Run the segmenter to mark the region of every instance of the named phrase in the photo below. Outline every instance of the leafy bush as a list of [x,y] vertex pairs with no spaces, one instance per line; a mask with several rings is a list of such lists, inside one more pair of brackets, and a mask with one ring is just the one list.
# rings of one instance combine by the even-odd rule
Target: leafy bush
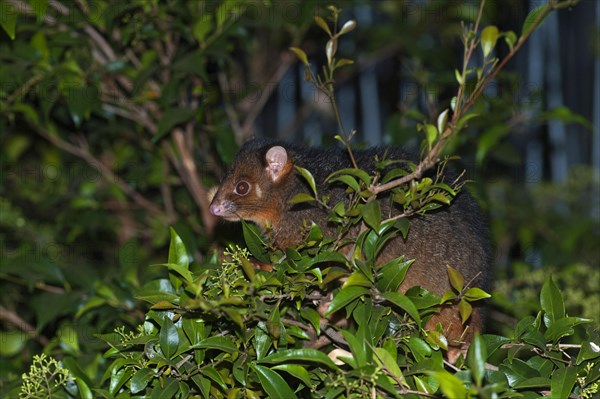
[[[591,320],[567,316],[562,296],[549,276],[540,293],[538,315],[523,318],[509,337],[486,335],[476,337],[465,358],[460,358],[456,365],[448,365],[442,354],[445,345],[442,335],[423,330],[424,320],[440,303],[440,298],[422,289],[411,289],[404,295],[396,291],[411,263],[399,259],[382,266],[356,270],[350,269],[345,256],[330,250],[319,234],[319,228],[313,225],[311,243],[303,249],[272,253],[273,271],[256,270],[246,249],[230,247],[224,254],[227,260],[220,261],[217,255],[199,265],[189,264],[188,252],[180,238],[172,231],[167,278],[154,279],[140,290],[139,296],[151,304],[144,323],[132,332],[121,327],[101,337],[110,347],[105,356],[114,359],[105,372],[101,389],[94,390],[97,397],[224,397],[268,397],[279,398],[302,397],[415,397],[439,393],[452,398],[483,397],[536,397],[551,390],[553,397],[567,398],[572,394],[589,399],[598,391],[600,355],[597,332],[580,345],[563,344],[575,333],[576,326]],[[340,324],[335,330],[323,324],[323,317],[339,315],[352,321],[350,325]],[[88,391],[86,376],[71,370],[81,390]],[[334,293],[324,315],[321,308],[328,292]],[[377,240],[364,242],[364,252],[384,238],[383,234]],[[254,228],[247,225],[249,236],[258,239]],[[322,350],[316,349],[319,340],[327,343]],[[332,350],[331,342],[341,346]]]
[[[249,250],[233,246],[190,263],[199,249],[193,233],[203,237],[210,230],[208,217],[200,227],[193,219],[192,202],[202,203],[194,182],[200,179],[173,152],[190,162],[188,133],[203,117],[216,121],[205,134],[202,151],[208,153],[207,142],[226,160],[231,155],[234,139],[226,130],[224,114],[208,95],[201,115],[192,112],[201,83],[192,87],[192,100],[178,101],[177,94],[187,90],[186,81],[216,82],[211,63],[229,62],[225,44],[246,37],[231,8],[242,3],[224,1],[203,20],[190,2],[173,2],[167,11],[139,1],[91,27],[102,30],[127,17],[134,22],[121,34],[133,52],[128,63],[104,62],[99,74],[85,62],[94,55],[81,35],[67,40],[58,25],[51,40],[65,40],[70,52],[52,53],[32,21],[25,26],[36,55],[3,67],[6,73],[15,74],[19,89],[37,81],[57,79],[60,101],[47,105],[39,95],[16,89],[3,112],[62,149],[89,162],[97,142],[76,141],[76,146],[61,136],[63,126],[86,130],[107,124],[122,133],[126,146],[104,155],[119,165],[125,160],[146,164],[151,180],[136,179],[123,169],[98,168],[105,184],[77,184],[82,194],[74,199],[74,208],[86,215],[84,228],[71,220],[79,214],[61,213],[60,226],[65,234],[65,245],[91,231],[114,243],[112,224],[121,223],[146,226],[156,247],[169,238],[165,220],[176,224],[182,239],[171,229],[168,262],[148,270],[140,266],[155,261],[156,251],[141,250],[127,235],[117,237],[123,248],[96,248],[98,241],[88,237],[84,255],[107,252],[119,261],[100,272],[85,261],[79,275],[68,274],[55,264],[21,274],[17,271],[29,262],[22,259],[3,272],[7,280],[18,274],[21,285],[43,280],[44,295],[36,295],[33,308],[42,324],[53,322],[54,338],[46,341],[29,329],[53,357],[38,356],[22,382],[12,375],[10,397],[180,397],[431,397],[538,397],[551,391],[553,398],[592,397],[598,392],[600,359],[597,332],[589,331],[583,343],[578,340],[588,319],[568,316],[561,293],[551,278],[544,278],[538,303],[522,316],[513,331],[476,337],[468,352],[453,365],[443,361],[447,343],[441,330],[425,331],[425,322],[446,300],[461,303],[464,319],[469,316],[471,302],[485,298],[486,293],[466,288],[462,277],[450,268],[449,277],[454,290],[441,297],[416,287],[403,294],[397,291],[412,260],[398,259],[379,266],[373,260],[388,236],[406,228],[394,220],[382,223],[369,189],[373,188],[371,177],[353,170],[340,173],[337,178],[356,192],[353,208],[332,208],[340,223],[362,224],[355,258],[339,254],[318,226],[307,226],[307,240],[299,247],[282,252],[270,249],[253,226],[242,226]],[[460,89],[447,111],[440,112],[435,123],[421,120],[424,159],[413,170],[432,168],[457,135],[475,116],[478,94],[500,69],[491,51],[502,38],[509,49],[509,60],[550,10],[572,4],[564,1],[537,8],[528,18],[521,37],[489,26],[478,36],[477,28],[467,28],[463,37],[468,54],[480,47],[484,56],[481,68],[470,69],[468,59],[455,77]],[[437,187],[418,173],[410,173],[396,185],[406,197],[405,215],[447,205],[460,187]],[[152,63],[163,54],[153,46],[161,17],[180,12],[189,23],[171,27],[183,45],[166,77]],[[334,71],[351,61],[336,58],[337,39],[354,28],[349,21],[337,32],[337,11],[333,10],[335,25],[332,31],[321,18],[316,21],[329,35],[324,73],[309,78],[332,99],[335,116]],[[135,98],[122,109],[109,102],[78,102],[84,88],[107,83],[103,78],[127,76],[134,84],[120,98]],[[25,216],[14,195],[1,206],[8,211],[2,226],[27,225],[21,232],[23,245],[43,243],[54,227],[51,221],[37,227]],[[104,220],[100,204],[108,198],[137,205],[133,219],[120,205],[118,214]],[[21,194],[48,210],[55,204],[44,203],[53,184],[46,179],[47,187],[25,186]],[[18,134],[10,140],[11,161],[26,159],[30,140]],[[85,7],[69,17],[83,32],[90,32]],[[158,209],[132,186],[153,198],[166,199],[165,209]],[[11,337],[13,354],[23,348],[25,334]],[[100,335],[105,345],[78,327],[115,332]],[[160,157],[144,149],[160,141],[164,143]],[[325,202],[314,191],[297,200]],[[348,146],[353,133],[341,130],[338,138]],[[66,162],[52,150],[41,149],[44,156]],[[301,49],[293,49],[305,65],[309,59]],[[168,203],[176,196],[178,221]],[[38,71],[30,81],[20,70]],[[172,162],[178,174],[171,174],[164,160]],[[26,302],[29,297],[20,291],[16,301]],[[159,99],[153,90],[158,86],[165,89]],[[142,140],[132,139],[131,132],[140,133]],[[187,54],[200,42],[202,50]],[[79,323],[71,325],[68,315],[76,317]],[[81,255],[68,262],[78,266]],[[490,148],[482,143],[482,158]],[[30,53],[13,48],[17,56]],[[70,79],[80,83],[71,91]],[[149,310],[135,302],[145,300]],[[410,180],[419,188],[407,189]],[[144,11],[152,11],[148,21]]]

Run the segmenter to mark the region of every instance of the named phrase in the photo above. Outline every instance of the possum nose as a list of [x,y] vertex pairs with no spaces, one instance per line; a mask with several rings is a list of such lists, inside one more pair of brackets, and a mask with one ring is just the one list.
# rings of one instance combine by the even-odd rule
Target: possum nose
[[226,210],[223,204],[216,204],[214,203],[210,205],[209,209],[212,214],[216,216],[222,216],[225,212]]

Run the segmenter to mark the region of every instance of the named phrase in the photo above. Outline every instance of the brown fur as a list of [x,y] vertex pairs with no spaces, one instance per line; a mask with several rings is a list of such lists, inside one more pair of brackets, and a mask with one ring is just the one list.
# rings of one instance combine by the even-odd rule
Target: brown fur
[[[325,184],[325,178],[336,170],[352,166],[344,150],[325,150],[297,147],[282,143],[271,143],[260,140],[252,140],[241,149],[211,203],[211,213],[231,221],[241,219],[252,221],[265,231],[269,229],[275,245],[283,249],[301,243],[303,222],[314,221],[330,234],[334,231],[326,225],[327,212],[317,207],[304,204],[292,205],[288,201],[299,192],[311,193],[306,182],[292,166],[296,165],[308,169],[316,179],[319,195],[328,194],[332,205],[345,199],[344,186],[333,186]],[[400,288],[402,292],[417,284],[440,295],[451,289],[447,272],[447,265],[456,268],[471,285],[487,290],[490,273],[490,251],[486,229],[480,210],[472,198],[465,192],[461,192],[449,207],[410,219],[410,229],[407,239],[397,236],[388,243],[377,260],[380,264],[403,255],[407,258],[415,260]],[[455,307],[446,307],[429,321],[427,328],[432,329],[440,322],[451,345],[458,348],[471,341],[474,333],[482,328],[483,320],[480,308],[476,304],[472,315],[464,327]],[[407,155],[396,149],[373,149],[354,153],[359,166],[368,171],[372,170],[375,156],[386,152],[396,159],[407,159]],[[252,188],[244,195],[238,195],[235,191],[239,182],[247,182]],[[382,201],[384,213],[395,212],[385,205],[389,201]],[[268,163],[273,154],[278,162],[283,159],[285,163]]]

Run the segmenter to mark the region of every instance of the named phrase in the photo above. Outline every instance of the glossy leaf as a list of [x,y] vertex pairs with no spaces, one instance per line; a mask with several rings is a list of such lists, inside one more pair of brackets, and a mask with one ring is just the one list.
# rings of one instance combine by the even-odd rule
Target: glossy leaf
[[136,371],[131,379],[130,384],[131,393],[136,394],[144,390],[148,384],[154,377],[154,371],[148,368],[144,368]]
[[540,298],[540,304],[543,311],[545,312],[544,317],[544,322],[547,327],[551,327],[554,321],[565,317],[565,307],[563,298],[558,288],[553,281],[551,275],[549,275],[541,289]]
[[414,320],[420,325],[421,320],[418,311],[416,307],[410,299],[405,295],[398,292],[385,292],[381,294],[386,300],[402,309],[404,311]]
[[376,230],[378,229],[381,222],[381,209],[379,201],[370,201],[360,208],[360,212],[366,224],[373,229]]
[[302,203],[315,201],[314,197],[306,193],[299,193],[295,195],[287,202],[290,204],[297,204]]
[[300,361],[309,362],[313,362],[325,365],[334,370],[338,368],[331,360],[329,357],[319,350],[305,348],[307,349],[286,349],[277,351],[262,359],[261,363],[279,363],[291,361],[300,362]]
[[273,370],[277,370],[284,371],[297,378],[304,384],[308,387],[312,386],[310,375],[306,368],[304,366],[293,364],[279,364],[270,368]]
[[169,317],[165,317],[162,324],[160,332],[160,347],[163,354],[169,360],[177,351],[180,342],[177,328],[174,324]]
[[361,180],[364,184],[368,186],[371,182],[371,178],[368,173],[360,169],[352,168],[345,168],[332,173],[327,177],[326,182],[330,182],[332,178],[341,175],[345,175],[345,174],[354,176]]
[[197,346],[199,348],[203,348],[216,349],[223,352],[232,353],[237,352],[238,348],[230,337],[211,336],[205,339],[200,342]]
[[262,236],[256,225],[246,222],[242,220],[242,226],[244,239],[247,246],[250,251],[254,257],[258,260],[263,263],[270,263],[269,257],[265,249],[265,244],[263,240]]
[[296,169],[301,175],[304,179],[309,185],[315,197],[317,196],[317,191],[315,179],[310,171],[304,168],[297,166],[295,166]]
[[414,260],[405,260],[401,258],[395,258],[390,261],[381,267],[377,283],[377,288],[383,292],[397,292],[404,279],[409,268],[414,262]]
[[463,382],[455,376],[451,374],[446,371],[435,371],[427,373],[431,375],[440,383],[440,389],[445,396],[449,398],[458,399],[468,398],[468,391]]
[[481,289],[476,287],[472,287],[467,290],[464,294],[464,298],[470,302],[476,301],[479,300],[489,298],[492,296]]
[[476,383],[478,387],[482,387],[483,378],[485,374],[485,366],[487,359],[487,347],[483,339],[479,335],[475,335],[474,339],[469,347],[467,357],[470,368]]
[[337,181],[343,182],[351,188],[356,192],[360,192],[362,190],[361,189],[358,183],[354,177],[350,175],[339,175],[329,180],[330,183]]
[[259,379],[261,385],[269,397],[273,399],[285,399],[292,398],[295,396],[293,391],[284,379],[276,372],[264,366],[253,364],[249,365],[256,373]]
[[374,348],[377,355],[376,358],[384,366],[386,370],[398,380],[403,382],[404,377],[400,368],[397,363],[389,352],[383,348]]
[[341,289],[335,296],[332,301],[325,314],[327,316],[339,310],[353,301],[362,296],[367,294],[370,291],[366,288],[357,286],[352,286]]
[[576,369],[572,367],[565,367],[557,370],[552,374],[551,383],[551,399],[568,399],[572,392],[574,386],[577,379],[578,374]]

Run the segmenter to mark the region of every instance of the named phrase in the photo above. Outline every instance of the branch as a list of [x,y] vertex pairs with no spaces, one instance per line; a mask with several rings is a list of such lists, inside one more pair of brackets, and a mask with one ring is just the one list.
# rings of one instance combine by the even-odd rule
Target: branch
[[49,339],[43,335],[38,333],[36,329],[30,324],[24,320],[16,313],[12,311],[5,308],[4,306],[0,305],[0,319],[5,321],[15,326],[27,334],[30,338],[34,339],[43,346],[48,345]]
[[172,134],[173,141],[177,149],[180,159],[175,154],[165,141],[163,144],[163,148],[171,162],[174,165],[197,205],[199,206],[206,233],[211,234],[217,222],[216,217],[210,213],[209,206],[208,196],[204,187],[200,184],[200,180],[194,159],[190,151],[192,145],[184,140],[183,130],[179,128],[175,128]]
[[[262,90],[260,97],[253,107],[248,113],[241,127],[242,132],[245,136],[248,135],[252,128],[254,122],[261,112],[274,91],[275,90]],[[279,83],[289,69],[295,61],[294,57],[287,53],[281,54],[281,61],[278,68],[269,81],[272,82]],[[238,139],[243,139],[239,137],[235,137]]]
[[119,177],[109,168],[92,155],[86,148],[74,145],[66,141],[46,130],[39,128],[35,131],[53,144],[59,148],[86,161],[89,165],[98,169],[106,181],[115,183],[127,195],[136,203],[141,207],[147,210],[154,215],[164,215],[163,211],[131,187]]

